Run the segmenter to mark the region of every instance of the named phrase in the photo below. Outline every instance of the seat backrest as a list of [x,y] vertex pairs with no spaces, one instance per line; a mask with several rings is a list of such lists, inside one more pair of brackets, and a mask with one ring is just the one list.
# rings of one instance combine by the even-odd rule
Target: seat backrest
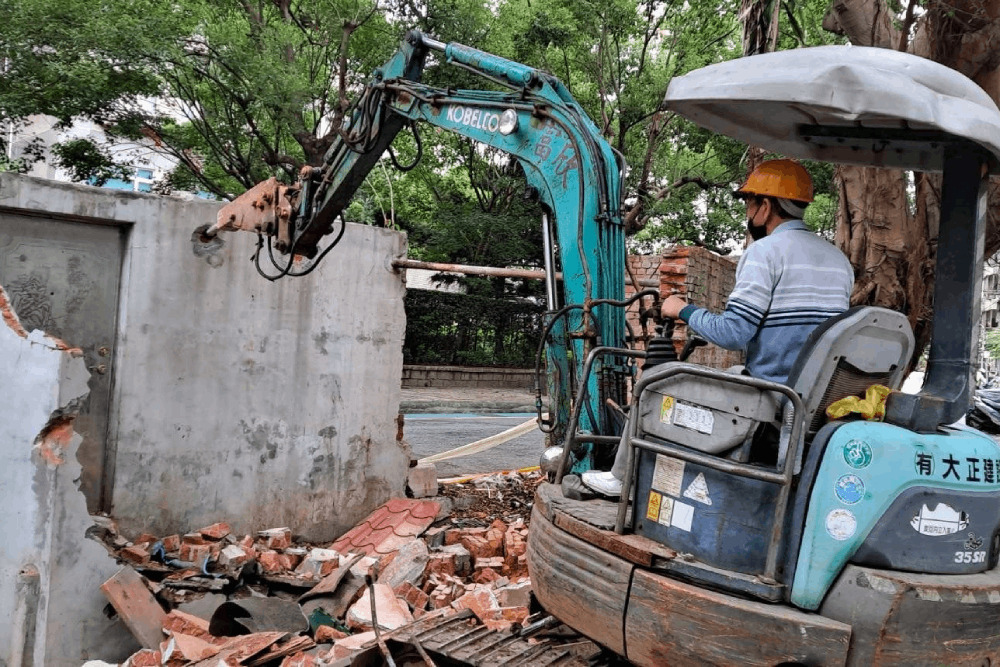
[[882,384],[894,390],[899,388],[915,346],[914,337],[907,318],[900,313],[880,307],[858,306],[827,320],[811,333],[799,354],[786,383],[802,396],[805,412],[806,437],[810,438],[826,421],[826,409],[832,402],[851,395],[863,396],[866,389],[873,384]]

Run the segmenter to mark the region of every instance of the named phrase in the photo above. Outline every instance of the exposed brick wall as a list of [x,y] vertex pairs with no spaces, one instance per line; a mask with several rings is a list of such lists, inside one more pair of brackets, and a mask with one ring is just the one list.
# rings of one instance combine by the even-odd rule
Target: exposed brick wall
[[[699,306],[708,308],[714,312],[721,312],[724,308],[729,294],[734,286],[736,262],[700,247],[669,247],[660,255],[633,255],[628,258],[630,268],[642,287],[658,278],[661,297],[665,298],[671,294],[676,294]],[[693,353],[688,361],[716,368],[726,368],[743,362],[742,353],[724,350],[709,344]],[[674,331],[674,342],[679,353],[687,338],[687,327],[679,322]],[[629,310],[628,318],[637,336],[641,335],[637,304]],[[635,293],[631,278],[627,278],[626,295],[630,296]],[[637,342],[637,347],[645,347],[641,342]],[[650,301],[645,300],[647,308]]]

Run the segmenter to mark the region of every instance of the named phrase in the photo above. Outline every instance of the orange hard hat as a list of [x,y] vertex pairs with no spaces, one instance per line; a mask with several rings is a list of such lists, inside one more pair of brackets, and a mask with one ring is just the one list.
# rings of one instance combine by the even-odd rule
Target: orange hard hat
[[746,181],[736,192],[737,196],[769,196],[803,202],[812,202],[814,198],[813,187],[811,177],[802,165],[795,161],[788,159],[776,159],[763,162],[749,174]]

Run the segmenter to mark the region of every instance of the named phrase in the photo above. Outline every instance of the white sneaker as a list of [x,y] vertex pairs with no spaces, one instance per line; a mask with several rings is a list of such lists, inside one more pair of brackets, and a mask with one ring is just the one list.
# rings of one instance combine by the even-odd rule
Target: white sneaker
[[622,488],[622,482],[614,476],[612,472],[608,471],[589,471],[581,474],[581,480],[586,486],[602,495],[610,497],[620,497]]

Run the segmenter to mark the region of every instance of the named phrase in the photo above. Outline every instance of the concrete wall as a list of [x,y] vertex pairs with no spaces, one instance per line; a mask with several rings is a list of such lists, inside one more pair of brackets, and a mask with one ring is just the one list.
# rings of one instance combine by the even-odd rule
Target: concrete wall
[[71,430],[75,404],[87,394],[88,372],[81,358],[59,348],[57,342],[36,331],[29,334],[19,328],[0,288],[0,310],[4,310],[0,331],[0,487],[3,491],[4,510],[0,515],[3,543],[0,547],[0,617],[0,665],[77,665],[85,658],[124,659],[137,646],[123,625],[101,613],[106,601],[98,586],[118,569],[102,545],[84,537],[91,523],[83,496],[75,485],[81,471],[74,454],[81,438]]
[[122,276],[111,424],[114,465],[113,514],[127,533],[188,530],[223,519],[239,532],[286,524],[306,539],[323,540],[338,536],[386,498],[403,493],[409,452],[395,439],[405,320],[403,275],[391,269],[392,258],[405,254],[405,237],[397,231],[350,224],[340,244],[312,275],[269,282],[258,275],[249,261],[256,239],[250,234],[227,235],[221,247],[192,245],[192,228],[214,220],[218,204],[148,195],[119,193],[4,174],[0,176],[0,207],[130,226]]
[[[350,224],[340,244],[311,276],[269,283],[258,275],[248,260],[256,240],[250,235],[229,235],[221,247],[192,245],[192,228],[214,220],[218,204],[131,193],[117,193],[0,173],[0,209],[59,219],[128,227],[121,286],[110,434],[113,465],[113,514],[125,534],[185,532],[224,519],[238,532],[288,525],[303,538],[320,542],[340,535],[387,498],[403,493],[410,452],[396,439],[405,316],[403,308],[404,281],[390,263],[406,251],[402,233]],[[2,326],[4,346],[0,350],[0,454],[4,457],[1,483],[6,501],[34,493],[22,513],[0,512],[0,535],[20,535],[21,542],[3,547],[0,614],[12,618],[11,577],[48,543],[52,561],[39,563],[43,580],[64,583],[50,594],[53,605],[103,604],[97,586],[110,572],[97,568],[71,582],[80,553],[101,546],[82,537],[88,520],[78,512],[84,499],[73,483],[73,454],[52,474],[31,452],[30,445],[59,405],[60,365],[31,346]],[[64,640],[66,654],[79,659],[84,636],[96,636],[80,617]],[[10,379],[39,382],[36,388],[22,387]],[[43,474],[56,475],[47,486],[38,486]],[[49,659],[34,664],[74,664]],[[60,509],[74,505],[72,517]]]

